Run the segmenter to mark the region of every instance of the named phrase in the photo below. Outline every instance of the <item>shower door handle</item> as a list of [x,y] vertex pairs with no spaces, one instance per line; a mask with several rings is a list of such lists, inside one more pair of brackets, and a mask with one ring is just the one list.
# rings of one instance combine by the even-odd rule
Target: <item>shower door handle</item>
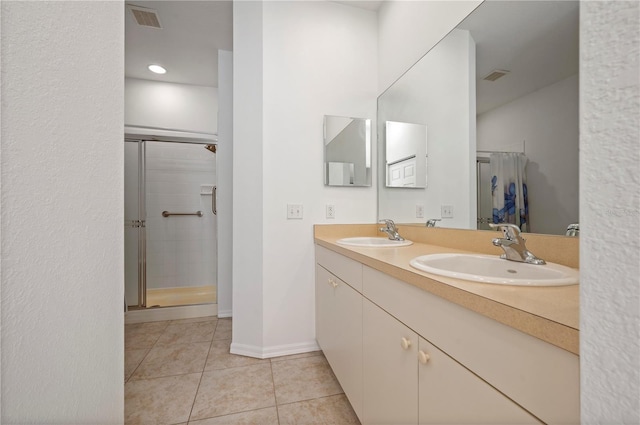
[[217,215],[217,186],[213,186],[212,197],[212,211],[214,215]]

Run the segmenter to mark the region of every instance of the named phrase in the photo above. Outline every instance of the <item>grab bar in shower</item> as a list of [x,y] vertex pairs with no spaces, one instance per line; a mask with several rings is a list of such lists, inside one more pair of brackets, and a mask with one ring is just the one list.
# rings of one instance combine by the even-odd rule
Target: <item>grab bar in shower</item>
[[197,211],[194,213],[176,213],[167,211],[163,211],[162,214],[163,217],[176,216],[190,216],[194,215],[200,217],[204,216],[202,211]]

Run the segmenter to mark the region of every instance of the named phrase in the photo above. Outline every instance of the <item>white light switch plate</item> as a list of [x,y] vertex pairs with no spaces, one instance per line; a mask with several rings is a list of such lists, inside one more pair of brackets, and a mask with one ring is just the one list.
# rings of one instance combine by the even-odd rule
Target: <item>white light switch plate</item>
[[441,217],[444,218],[452,218],[454,217],[453,212],[453,206],[449,205],[442,205],[441,208]]
[[416,218],[424,218],[424,205],[416,205]]

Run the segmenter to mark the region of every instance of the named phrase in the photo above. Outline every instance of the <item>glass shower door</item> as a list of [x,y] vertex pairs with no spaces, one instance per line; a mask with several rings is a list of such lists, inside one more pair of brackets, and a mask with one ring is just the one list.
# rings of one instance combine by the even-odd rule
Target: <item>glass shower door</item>
[[197,143],[138,140],[125,140],[125,300],[130,308],[168,307],[201,304],[215,304],[217,300],[217,219],[215,211],[216,179],[216,146]]
[[148,307],[159,307],[216,303],[217,287],[217,255],[216,232],[217,219],[214,210],[216,178],[216,154],[201,144],[147,141],[145,149],[145,168],[146,242],[146,298]]

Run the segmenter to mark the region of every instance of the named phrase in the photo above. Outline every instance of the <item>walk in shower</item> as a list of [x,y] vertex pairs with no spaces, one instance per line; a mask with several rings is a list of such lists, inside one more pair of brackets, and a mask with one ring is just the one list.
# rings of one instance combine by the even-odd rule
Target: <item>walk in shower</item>
[[216,178],[216,146],[212,144],[185,142],[125,139],[125,301],[129,309],[140,309],[217,303],[217,255]]

